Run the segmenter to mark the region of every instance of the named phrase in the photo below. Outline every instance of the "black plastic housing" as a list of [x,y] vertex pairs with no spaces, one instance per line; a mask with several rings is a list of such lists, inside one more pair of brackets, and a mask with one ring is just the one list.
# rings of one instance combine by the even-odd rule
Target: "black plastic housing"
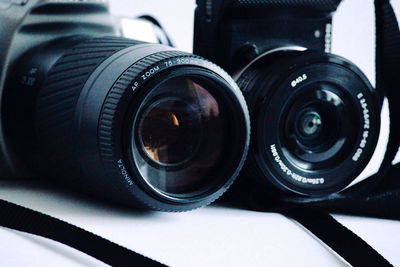
[[[251,180],[256,184],[270,185],[288,193],[293,192],[307,196],[321,197],[341,191],[355,179],[367,165],[375,150],[379,135],[380,121],[380,105],[374,89],[360,69],[346,59],[331,54],[312,52],[285,51],[263,58],[264,62],[253,65],[242,74],[238,84],[243,91],[249,107],[253,127],[252,138],[248,159],[243,172],[247,181]],[[284,151],[286,149],[284,139],[283,122],[287,116],[291,105],[289,101],[309,86],[314,87],[319,81],[341,89],[342,96],[348,96],[345,108],[349,108],[343,116],[353,118],[353,123],[348,125],[345,152],[331,163],[332,167],[312,171],[299,168]],[[305,74],[307,78],[293,87],[293,81]],[[260,69],[264,71],[260,76]],[[341,117],[340,122],[345,120]],[[362,151],[359,155],[357,151]]]
[[330,51],[331,39],[331,28],[332,14],[336,9],[340,1],[336,0],[312,1],[299,1],[295,0],[289,1],[263,0],[257,1],[221,0],[196,0],[197,6],[195,13],[194,53],[201,55],[219,64],[231,74],[237,72],[252,60],[264,52],[279,47],[299,46],[314,50]]
[[[38,46],[56,39],[72,36],[81,35],[87,35],[95,37],[108,36],[117,36],[119,31],[119,26],[113,22],[109,12],[108,3],[106,0],[87,0],[83,1],[67,0],[6,0],[4,4],[0,4],[0,99],[0,109],[4,110],[3,106],[4,102],[3,97],[6,79],[12,75],[10,71],[17,60],[24,54]],[[2,116],[0,122],[0,177],[4,179],[25,178],[33,175],[26,169],[25,164],[19,161],[17,153],[4,135],[4,126]]]
[[[242,175],[235,187],[237,191],[255,190],[254,188],[278,189],[276,193],[295,198],[298,194],[316,197],[325,197],[345,189],[361,172],[370,160],[376,147],[380,128],[380,113],[382,100],[363,73],[351,62],[331,53],[332,29],[332,18],[341,0],[196,0],[197,5],[195,17],[194,52],[211,60],[224,67],[234,77],[244,94],[249,107],[252,124],[252,137],[249,155]],[[297,95],[302,95],[304,85],[311,87],[324,83],[337,88],[338,93],[347,96],[347,104],[354,117],[346,147],[346,153],[327,158],[324,163],[337,160],[329,167],[318,169],[316,164],[299,160],[299,158],[283,156],[284,133],[295,126],[289,126],[283,131],[282,121],[287,118],[292,106],[297,106],[292,99]],[[293,154],[300,152],[307,156],[313,153],[290,145],[296,149]],[[285,152],[288,156],[292,151],[286,148]],[[364,127],[363,120],[371,124]],[[296,165],[292,162],[301,163]]]
[[[244,162],[249,145],[250,121],[244,98],[233,79],[223,70],[208,60],[158,44],[151,44],[118,37],[119,25],[110,15],[107,0],[30,0],[26,1],[11,1],[0,4],[0,108],[1,112],[0,129],[0,178],[44,178],[73,189],[128,206],[167,211],[184,211],[207,205],[223,194],[235,179]],[[178,99],[177,92],[186,91],[192,96],[192,105],[203,121],[207,119],[214,123],[221,122],[220,115],[229,126],[225,131],[214,131],[208,127],[201,144],[213,144],[208,138],[215,136],[222,141],[219,147],[224,150],[208,164],[203,164],[207,159],[207,151],[195,156],[194,170],[202,170],[203,176],[196,176],[193,180],[198,183],[177,197],[172,196],[174,191],[155,190],[133,158],[131,145],[139,128],[133,123],[139,115],[142,97],[148,96],[173,74],[186,82],[179,90],[169,89],[153,98],[174,97]],[[160,176],[152,176],[163,182],[167,169],[159,164]],[[203,104],[201,94],[204,90],[214,102]],[[164,113],[182,112],[179,107],[171,106],[170,110],[164,109]],[[187,77],[196,77],[199,84],[187,82]],[[213,115],[206,118],[202,113],[207,107]],[[194,129],[184,125],[186,117],[182,117],[182,128]],[[180,175],[181,181],[191,177]],[[201,81],[209,87],[203,89]],[[152,130],[157,132],[157,124]],[[172,150],[177,148],[167,144]],[[200,121],[201,126],[207,124]],[[146,134],[151,137],[153,133]]]
[[[197,208],[208,204],[224,193],[234,180],[244,162],[249,142],[249,119],[244,99],[234,81],[221,69],[212,63],[199,57],[156,44],[148,44],[116,37],[92,38],[84,35],[56,40],[40,46],[24,55],[15,63],[5,88],[3,116],[5,128],[5,136],[16,152],[16,156],[34,176],[39,175],[77,190],[129,206],[166,211],[182,211]],[[146,95],[149,83],[155,79],[164,80],[171,72],[179,71],[179,76],[194,75],[206,77],[221,85],[215,88],[215,92],[226,104],[229,111],[236,114],[231,119],[232,133],[227,141],[229,151],[225,151],[227,155],[215,171],[214,182],[203,192],[194,196],[174,198],[159,193],[145,183],[132,158],[129,150],[130,126],[140,104],[141,95]]]

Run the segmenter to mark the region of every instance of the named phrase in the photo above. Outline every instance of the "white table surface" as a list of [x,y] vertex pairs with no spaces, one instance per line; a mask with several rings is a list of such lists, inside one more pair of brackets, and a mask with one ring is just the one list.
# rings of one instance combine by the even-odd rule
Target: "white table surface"
[[[300,226],[291,220],[278,214],[247,211],[213,205],[209,207],[185,213],[140,212],[120,209],[47,187],[32,183],[22,183],[0,182],[0,196],[15,203],[46,213],[80,226],[145,255],[172,266],[321,266],[338,266],[347,265],[339,257]],[[93,266],[102,266],[103,264],[87,256],[68,247],[46,239],[6,229],[0,227],[0,266]],[[400,266],[400,222],[396,221],[345,216],[334,216],[342,223],[372,245],[379,252],[396,266]]]

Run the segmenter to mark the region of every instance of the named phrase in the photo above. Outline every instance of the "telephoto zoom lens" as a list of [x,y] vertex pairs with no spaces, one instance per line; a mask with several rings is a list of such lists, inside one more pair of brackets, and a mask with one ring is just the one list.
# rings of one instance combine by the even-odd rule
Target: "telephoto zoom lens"
[[207,205],[224,193],[236,177],[244,161],[249,143],[249,118],[245,101],[237,85],[222,69],[202,58],[161,45],[144,43],[115,37],[91,38],[78,36],[56,40],[41,46],[24,55],[13,68],[13,76],[8,81],[3,110],[7,134],[13,141],[21,160],[39,175],[79,190],[126,205],[165,211],[184,211]]
[[258,183],[286,192],[296,193],[308,196],[321,197],[344,190],[359,175],[369,162],[376,147],[380,126],[380,106],[379,99],[374,89],[362,72],[353,64],[347,60],[335,55],[316,51],[283,50],[263,55],[237,75],[237,80],[245,95],[250,111],[252,123],[252,138],[248,160],[245,166],[246,177]]

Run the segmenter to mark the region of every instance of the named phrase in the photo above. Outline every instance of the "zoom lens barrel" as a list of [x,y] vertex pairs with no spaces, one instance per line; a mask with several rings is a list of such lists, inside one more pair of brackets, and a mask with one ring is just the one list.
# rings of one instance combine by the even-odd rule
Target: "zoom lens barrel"
[[245,95],[250,111],[253,128],[249,155],[245,169],[246,177],[251,177],[257,184],[270,185],[283,191],[297,193],[310,196],[324,196],[341,191],[351,183],[361,172],[370,160],[375,149],[379,135],[380,115],[380,107],[375,91],[367,79],[355,65],[338,56],[314,51],[279,51],[261,57],[246,68],[238,77],[238,83]]
[[[15,90],[8,90],[6,114],[9,136],[13,139],[21,154],[29,154],[24,160],[34,163],[29,167],[47,176],[79,190],[128,205],[167,211],[183,211],[206,205],[218,198],[229,186],[237,176],[246,155],[249,138],[249,119],[244,99],[234,81],[217,66],[199,57],[156,44],[148,44],[115,37],[99,38],[74,37],[56,41],[39,48],[24,57],[16,67],[15,77],[28,77],[36,74],[34,84],[17,85]],[[23,102],[23,111],[12,107],[18,101]],[[20,98],[24,94],[28,94],[28,100]]]

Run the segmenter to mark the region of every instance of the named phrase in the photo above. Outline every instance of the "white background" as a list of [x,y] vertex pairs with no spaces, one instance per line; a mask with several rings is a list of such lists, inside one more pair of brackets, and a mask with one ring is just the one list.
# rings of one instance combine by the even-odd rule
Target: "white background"
[[[0,197],[52,215],[78,225],[146,255],[173,266],[340,266],[345,264],[341,259],[292,221],[277,214],[262,213],[238,210],[214,205],[188,213],[172,214],[153,212],[144,213],[118,209],[40,185],[25,183],[0,182]],[[374,13],[372,0],[345,0],[335,18],[333,51],[355,62],[374,83]],[[102,266],[101,263],[67,247],[48,240],[21,233],[0,228],[0,266]],[[113,13],[128,17],[133,17],[143,14],[155,15],[165,27],[178,48],[191,52],[192,45],[194,0],[112,0],[111,5]],[[394,264],[400,266],[400,222],[344,216],[336,216],[337,219],[362,237]],[[397,12],[400,16],[400,0],[392,0]],[[380,163],[376,158],[371,165],[371,170]]]

